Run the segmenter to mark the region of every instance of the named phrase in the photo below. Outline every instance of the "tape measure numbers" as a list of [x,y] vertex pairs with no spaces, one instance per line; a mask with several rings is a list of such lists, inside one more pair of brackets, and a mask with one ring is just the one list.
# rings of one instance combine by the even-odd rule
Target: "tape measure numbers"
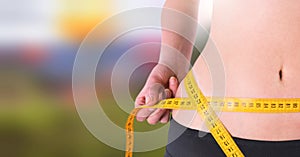
[[[296,112],[300,112],[300,99],[261,99],[239,98],[222,98],[216,97],[212,98],[210,97],[206,97],[207,101],[207,105],[208,103],[215,111],[232,112],[242,112],[265,113],[280,113],[287,112],[285,113]],[[193,105],[190,98],[173,98],[171,99],[165,99],[161,101],[157,104],[153,106],[142,106],[139,108],[152,108],[171,109],[175,109],[175,110],[179,109],[184,110],[197,110],[197,106]]]
[[198,113],[204,121],[207,127],[218,144],[226,155],[226,156],[235,157],[240,157],[244,155],[242,153],[231,137],[229,133],[218,117],[213,110],[211,106],[207,104],[207,100],[198,87],[192,73],[192,71],[190,71],[184,81],[185,87],[188,94],[192,101],[197,107],[197,111]]
[[250,98],[231,98],[209,97],[205,97],[202,93],[198,87],[192,73],[190,71],[184,80],[185,87],[189,97],[187,98],[179,98],[165,99],[161,101],[157,104],[153,106],[143,106],[134,109],[129,116],[126,125],[126,150],[125,157],[132,157],[132,153],[134,145],[134,130],[133,126],[135,117],[138,111],[143,108],[153,108],[172,109],[193,110],[197,110],[198,113],[204,121],[210,132],[223,151],[226,156],[233,157],[242,157],[244,156],[234,141],[231,136],[214,111],[237,112],[246,112],[269,113],[281,113],[300,112],[300,98],[295,99],[291,98],[282,99],[280,98],[271,99],[257,98],[254,99]]

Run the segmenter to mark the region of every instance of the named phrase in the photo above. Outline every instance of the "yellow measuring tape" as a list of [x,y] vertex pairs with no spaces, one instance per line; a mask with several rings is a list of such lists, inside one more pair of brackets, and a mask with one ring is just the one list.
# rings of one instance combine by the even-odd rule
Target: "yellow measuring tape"
[[191,71],[190,71],[184,80],[185,87],[188,94],[189,98],[178,98],[166,99],[161,101],[157,104],[153,106],[142,106],[133,110],[128,118],[126,125],[126,150],[125,157],[132,157],[132,153],[134,145],[134,133],[133,124],[135,116],[140,108],[155,108],[174,109],[193,110],[197,110],[198,113],[204,121],[210,132],[226,156],[231,157],[243,157],[244,155],[238,147],[225,127],[218,117],[215,112],[216,110],[220,111],[235,112],[260,112],[265,113],[300,112],[300,99],[288,99],[272,98],[264,99],[260,98],[256,99],[248,98],[231,98],[205,97],[199,89]]

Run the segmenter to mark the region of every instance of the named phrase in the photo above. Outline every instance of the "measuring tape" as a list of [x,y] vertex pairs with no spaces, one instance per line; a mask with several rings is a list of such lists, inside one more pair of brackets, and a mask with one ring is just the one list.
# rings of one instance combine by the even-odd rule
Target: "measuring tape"
[[[198,87],[191,71],[190,71],[184,80],[184,84],[189,98],[178,98],[166,99],[161,101],[157,104],[153,106],[141,106],[138,108],[133,109],[128,118],[126,125],[126,150],[125,157],[132,157],[132,155],[134,144],[134,131],[133,126],[135,117],[138,111],[143,108],[152,108],[171,109],[192,110],[196,110],[201,117],[204,122],[212,135],[226,156],[231,157],[244,157],[243,153],[242,153],[221,121],[216,114],[215,111],[235,112],[245,112],[268,113],[279,113],[300,112],[300,99],[281,99],[277,98],[273,99],[265,99],[261,98],[257,99],[247,98],[230,98],[208,97],[204,96],[201,91]],[[198,10],[204,10],[205,12],[199,15],[206,16],[201,19],[207,19],[206,24],[203,25],[209,34],[204,33],[200,35],[198,33],[195,44],[201,47],[199,44],[204,44],[205,45],[209,37],[210,28],[211,24],[211,16],[213,12],[213,0],[206,0],[201,3],[206,5],[199,5],[204,8]],[[192,60],[190,65],[193,65],[196,60]],[[199,38],[203,37],[204,39]]]
[[153,106],[143,106],[134,109],[129,116],[126,125],[126,150],[125,157],[132,157],[132,153],[134,145],[134,131],[133,127],[135,116],[140,109],[145,108],[177,109],[190,110],[197,110],[198,113],[204,121],[207,127],[214,138],[226,156],[231,157],[243,157],[244,155],[238,147],[225,127],[216,114],[215,111],[236,112],[245,112],[268,113],[283,113],[300,112],[300,98],[288,98],[284,99],[278,98],[273,99],[267,98],[254,98],[256,99],[248,98],[231,98],[209,97],[205,97],[201,91],[198,87],[191,71],[190,71],[184,80],[184,84],[189,97],[187,98],[178,98],[166,99],[161,101],[157,104]]

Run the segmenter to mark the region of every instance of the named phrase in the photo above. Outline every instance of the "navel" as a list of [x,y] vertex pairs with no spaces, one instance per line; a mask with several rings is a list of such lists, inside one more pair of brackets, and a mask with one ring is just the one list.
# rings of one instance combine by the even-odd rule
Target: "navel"
[[283,69],[281,67],[278,73],[279,77],[280,82],[281,81],[283,80]]

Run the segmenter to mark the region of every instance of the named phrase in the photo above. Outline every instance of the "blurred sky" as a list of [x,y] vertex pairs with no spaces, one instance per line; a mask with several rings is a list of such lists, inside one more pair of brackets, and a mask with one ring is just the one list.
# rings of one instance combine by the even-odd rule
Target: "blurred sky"
[[52,40],[59,37],[57,30],[58,29],[56,21],[56,17],[58,16],[59,12],[59,6],[56,1],[52,1],[50,0],[46,1],[34,0],[0,0],[0,41],[2,44],[11,43],[11,44],[19,42],[26,42],[30,41],[37,42],[43,41]]
[[28,43],[38,43],[58,41],[80,41],[96,24],[109,17],[119,12],[134,8],[150,6],[161,6],[163,2],[162,0],[155,0],[157,1],[149,0],[104,0],[0,0],[0,44]]

